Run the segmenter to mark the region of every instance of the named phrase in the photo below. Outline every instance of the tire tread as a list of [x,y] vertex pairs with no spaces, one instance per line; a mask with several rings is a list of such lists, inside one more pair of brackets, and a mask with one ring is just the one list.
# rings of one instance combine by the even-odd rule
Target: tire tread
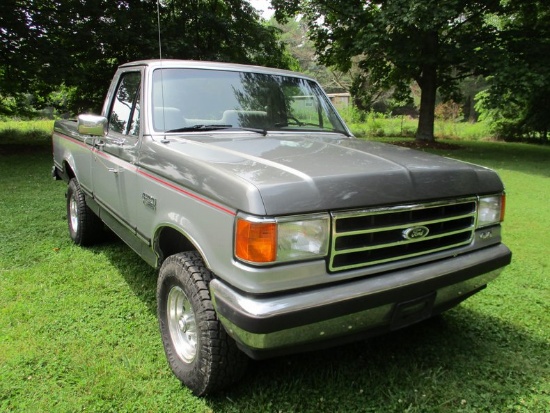
[[[81,189],[79,182],[76,178],[72,178],[69,182],[67,190],[67,217],[70,236],[74,243],[81,246],[90,246],[96,244],[101,238],[103,224],[97,215],[87,206],[84,194]],[[71,225],[69,207],[70,199],[73,194],[75,195],[78,206],[79,226],[78,231],[74,232]]]
[[[159,305],[159,320],[165,348],[170,365],[176,376],[197,395],[203,395],[213,393],[234,383],[244,374],[248,358],[238,348],[235,342],[228,335],[217,317],[211,298],[208,286],[213,277],[212,273],[206,267],[198,252],[183,252],[168,257],[163,264],[159,280],[159,286],[157,290],[157,298]],[[163,336],[160,306],[164,304],[161,298],[162,281],[165,275],[163,269],[169,269],[172,265],[176,265],[176,271],[193,286],[194,293],[189,299],[200,306],[201,310],[198,314],[195,308],[201,343],[199,347],[200,375],[191,374],[196,377],[186,377],[178,367],[172,364],[176,361],[166,342],[169,338]]]

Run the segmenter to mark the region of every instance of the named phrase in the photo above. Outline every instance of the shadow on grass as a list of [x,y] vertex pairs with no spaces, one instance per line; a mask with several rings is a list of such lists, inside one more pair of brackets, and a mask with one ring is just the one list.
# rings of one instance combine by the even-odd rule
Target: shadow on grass
[[90,248],[94,252],[105,256],[119,272],[133,292],[146,306],[149,312],[156,315],[156,289],[157,271],[146,263],[128,246],[111,231],[105,229],[105,236],[102,242]]
[[550,177],[550,146],[535,145],[520,143],[472,142],[468,142],[456,141],[461,147],[460,149],[448,150],[428,149],[427,151],[452,158],[462,160],[495,169],[502,169],[546,177]]
[[439,140],[432,144],[416,143],[414,139],[392,138],[381,138],[376,140],[381,142],[423,151],[484,166],[495,169],[502,169],[546,177],[550,177],[550,145],[538,145],[523,143],[513,143],[485,141]]
[[[435,411],[509,411],[518,409],[528,411],[541,411],[544,395],[541,389],[549,374],[548,343],[533,337],[519,327],[507,323],[495,317],[470,309],[468,303],[440,316],[415,326],[386,335],[355,343],[326,350],[253,362],[241,382],[222,393],[207,399],[213,411],[233,412],[284,411],[316,412],[327,411]],[[150,312],[155,314],[156,271],[146,264],[124,244],[113,238],[94,248],[97,253],[105,255],[118,269],[136,296],[144,302]]]
[[243,381],[225,394],[211,399],[215,411],[255,411],[248,400],[263,400],[270,411],[477,411],[503,411],[512,410],[511,406],[523,407],[530,411],[544,411],[528,405],[530,396],[548,379],[548,343],[535,339],[520,329],[492,317],[459,307],[443,315],[407,329],[353,344],[326,350],[253,363],[252,367]]
[[4,129],[0,131],[0,155],[17,155],[29,153],[52,152],[51,135],[51,131],[41,130],[30,130],[24,131],[16,129]]

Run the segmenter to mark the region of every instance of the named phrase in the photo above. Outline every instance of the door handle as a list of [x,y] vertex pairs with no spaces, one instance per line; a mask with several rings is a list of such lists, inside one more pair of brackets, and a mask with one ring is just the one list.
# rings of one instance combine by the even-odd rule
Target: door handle
[[127,139],[114,139],[113,138],[112,143],[119,146],[123,146],[125,144],[126,140]]

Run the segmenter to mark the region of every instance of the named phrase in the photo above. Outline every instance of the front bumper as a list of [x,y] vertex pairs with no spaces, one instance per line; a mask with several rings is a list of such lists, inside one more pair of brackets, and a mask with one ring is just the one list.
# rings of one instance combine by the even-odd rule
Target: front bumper
[[257,359],[312,349],[354,340],[365,336],[383,333],[415,323],[452,307],[484,288],[488,282],[496,278],[504,267],[511,262],[511,251],[503,244],[494,246],[452,258],[334,285],[324,285],[320,288],[290,293],[267,296],[247,295],[237,291],[218,279],[212,280],[210,287],[212,299],[219,318],[227,331],[236,341],[242,350],[250,356]]

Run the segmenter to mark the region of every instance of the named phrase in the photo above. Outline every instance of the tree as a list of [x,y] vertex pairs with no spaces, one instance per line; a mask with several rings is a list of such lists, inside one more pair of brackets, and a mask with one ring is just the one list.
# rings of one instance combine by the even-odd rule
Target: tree
[[319,63],[314,46],[307,34],[307,24],[300,19],[296,19],[290,20],[282,24],[278,22],[272,17],[268,22],[269,25],[277,29],[280,33],[280,39],[286,46],[289,52],[295,60],[295,64],[292,69],[308,75],[316,79],[328,93],[348,91],[350,81],[348,76],[341,72],[333,70]]
[[[30,93],[43,99],[51,92],[62,87],[72,91],[70,105],[71,112],[91,109],[98,111],[115,68],[123,62],[159,57],[157,22],[157,1],[150,0],[3,0],[0,7],[0,107],[6,97],[20,97]],[[277,30],[264,24],[257,13],[246,0],[160,0],[160,15],[163,58],[174,58],[224,61],[288,67],[290,59],[278,37]]]
[[[47,90],[47,84],[35,81],[39,75],[44,75],[56,82],[56,71],[50,71],[48,55],[53,52],[47,40],[46,33],[41,21],[46,19],[48,5],[45,1],[43,5],[35,4],[31,1],[5,0],[0,3],[0,96],[5,104],[0,104],[0,113],[11,110],[16,111],[27,99],[25,94],[34,89]],[[5,102],[12,102],[8,106]]]
[[163,56],[168,57],[173,57],[203,60],[226,61],[240,63],[249,63],[286,68],[290,63],[289,57],[286,53],[283,45],[278,39],[279,30],[262,22],[256,10],[245,0],[167,0],[161,3],[161,33],[163,41]]
[[489,88],[480,94],[477,107],[485,117],[490,120],[497,135],[504,138],[538,138],[547,143],[550,130],[550,9],[546,1],[517,1],[513,3],[514,11],[513,18],[499,18],[493,23],[501,29],[503,46],[492,70],[492,75],[488,80]]
[[155,3],[134,0],[122,1],[93,0],[84,2],[75,0],[8,0],[2,3],[0,30],[2,44],[0,70],[0,94],[18,96],[31,93],[42,104],[48,94],[64,85],[77,88],[71,103],[74,109],[99,108],[110,78],[116,65],[141,55],[150,56],[156,40],[155,20]]
[[410,82],[415,81],[421,89],[419,121],[416,140],[434,141],[434,113],[437,91],[445,97],[451,97],[456,92],[459,81],[469,76],[487,74],[490,61],[499,47],[500,35],[498,28],[491,24],[491,16],[505,14],[507,9],[499,0],[380,0],[376,1],[352,0],[272,0],[276,18],[283,20],[300,13],[308,20],[311,37],[322,62],[329,65],[335,65],[344,70],[349,69],[353,57],[359,57],[359,66],[371,82],[389,89],[393,87],[398,96],[408,96]]
[[335,67],[328,67],[320,63],[313,43],[308,36],[308,26],[304,18],[291,19],[283,23],[277,22],[273,16],[268,23],[282,32],[280,38],[286,45],[289,52],[297,62],[297,67],[293,67],[293,69],[304,73],[316,79],[327,93],[335,93],[348,92],[353,96],[355,106],[362,111],[366,112],[373,109],[374,105],[384,106],[390,94],[371,82],[362,70],[358,66],[358,59],[353,57],[350,69],[344,72]]

